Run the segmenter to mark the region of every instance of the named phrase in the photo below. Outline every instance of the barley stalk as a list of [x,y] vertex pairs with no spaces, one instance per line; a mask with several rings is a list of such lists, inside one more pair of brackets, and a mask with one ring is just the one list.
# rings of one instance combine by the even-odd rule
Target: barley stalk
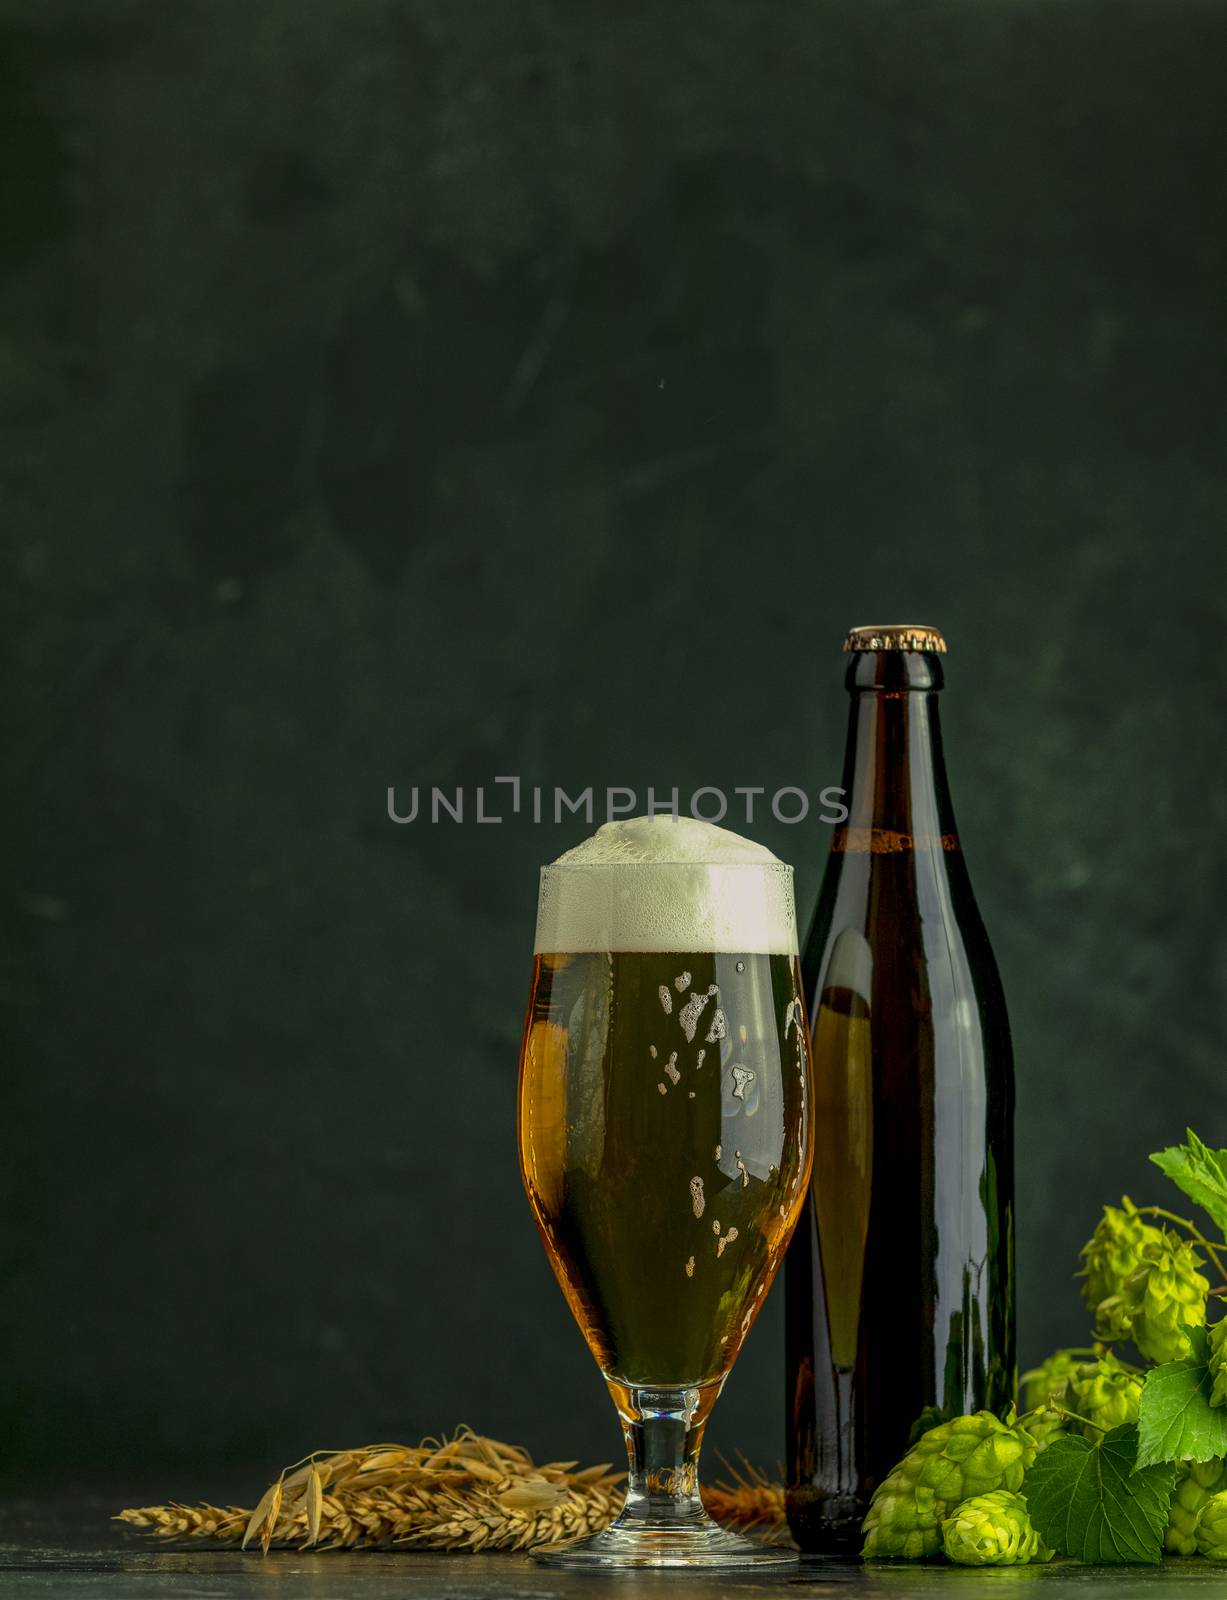
[[771,1542],[785,1542],[788,1537],[785,1506],[785,1490],[782,1482],[773,1482],[760,1470],[741,1457],[739,1467],[723,1462],[731,1480],[720,1481],[702,1490],[703,1501],[711,1516],[725,1526],[745,1531],[755,1530],[769,1537]]
[[[526,1451],[461,1429],[447,1440],[428,1439],[416,1446],[383,1444],[330,1453],[318,1452],[284,1470],[253,1509],[172,1503],[121,1511],[116,1520],[165,1540],[206,1539],[216,1543],[245,1545],[257,1537],[264,1552],[274,1545],[344,1549],[384,1545],[444,1551],[524,1551],[600,1532],[621,1508],[623,1475],[603,1465],[577,1470],[574,1461],[536,1465]],[[710,1511],[723,1522],[742,1527],[782,1526],[783,1490],[746,1468],[744,1474],[704,1492]]]

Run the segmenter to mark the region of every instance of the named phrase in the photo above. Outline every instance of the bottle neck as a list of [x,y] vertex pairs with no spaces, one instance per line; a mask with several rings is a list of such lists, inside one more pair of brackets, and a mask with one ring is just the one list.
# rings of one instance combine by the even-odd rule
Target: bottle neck
[[896,651],[867,652],[853,654],[846,680],[852,698],[844,774],[848,819],[835,830],[832,847],[836,852],[878,853],[958,851],[959,847],[943,759],[938,703],[942,679],[940,657],[929,653]]

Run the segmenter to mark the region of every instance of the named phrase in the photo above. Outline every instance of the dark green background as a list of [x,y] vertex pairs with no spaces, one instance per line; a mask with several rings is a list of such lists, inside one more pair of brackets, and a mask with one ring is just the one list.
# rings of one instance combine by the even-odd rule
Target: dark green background
[[[557,1456],[616,1456],[614,1418],[547,1268],[518,1185],[512,1098],[538,866],[586,829],[390,824],[386,785],[472,785],[509,772],[550,786],[838,783],[845,713],[839,640],[848,623],[902,616],[941,624],[951,641],[944,715],[959,821],[1010,999],[1018,1063],[1023,1358],[1085,1332],[1070,1271],[1102,1200],[1163,1194],[1144,1154],[1192,1123],[1224,1144],[1224,540],[1227,512],[1227,5],[1165,1],[606,4],[484,0],[0,3],[0,359],[5,913],[0,1439],[13,1471],[152,1465],[185,1497],[203,1469],[468,1423]],[[781,1452],[780,1297],[774,1297],[715,1415],[713,1443],[769,1462]],[[816,891],[828,830],[765,822],[755,833],[798,867],[804,916]]]

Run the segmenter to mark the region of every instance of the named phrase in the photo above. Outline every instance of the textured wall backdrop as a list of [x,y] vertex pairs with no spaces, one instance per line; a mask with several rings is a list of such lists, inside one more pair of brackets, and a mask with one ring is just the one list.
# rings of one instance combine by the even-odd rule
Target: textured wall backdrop
[[[457,0],[0,1],[0,231],[4,696],[5,1064],[0,1081],[0,1426],[5,1470],[156,1464],[185,1496],[202,1464],[279,1463],[310,1447],[471,1424],[561,1456],[616,1456],[614,1419],[548,1270],[518,1187],[512,1096],[538,867],[584,828],[391,826],[383,810],[387,784],[474,784],[503,772],[550,784],[837,783],[845,713],[839,640],[848,623],[901,615],[942,625],[951,643],[944,717],[959,820],[1011,1002],[1018,1062],[1023,1357],[1084,1332],[1070,1271],[1101,1199],[1149,1192],[1144,1153],[1193,1123],[1224,1144],[1224,533],[1227,526],[1227,6],[1170,0],[632,4]],[[712,1443],[770,1462],[781,1452],[780,1301],[775,1296],[717,1410]],[[804,915],[816,891],[828,830],[766,823],[756,833],[798,867]]]

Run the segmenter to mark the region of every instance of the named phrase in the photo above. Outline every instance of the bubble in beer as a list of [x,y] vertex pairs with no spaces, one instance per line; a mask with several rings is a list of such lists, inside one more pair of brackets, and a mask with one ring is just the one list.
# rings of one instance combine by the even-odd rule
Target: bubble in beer
[[657,1086],[658,1090],[661,1095],[666,1095],[668,1091],[666,1084],[662,1081],[658,1081]]
[[714,1149],[714,1159],[716,1162],[720,1161],[722,1154],[722,1144],[717,1144]]
[[719,1259],[723,1254],[725,1248],[736,1240],[738,1236],[738,1230],[736,1226],[730,1226],[726,1233],[718,1239],[717,1250],[717,1258]]
[[752,1070],[740,1065],[734,1065],[731,1070],[733,1081],[732,1097],[744,1102],[746,1090],[753,1082],[756,1075]]
[[744,973],[745,969],[745,962],[738,960],[735,965],[735,969],[738,974]]
[[684,992],[689,986],[691,982],[691,973],[688,971],[684,971],[674,979],[674,986],[679,993]]
[[663,1010],[666,1015],[672,1014],[672,997],[667,985],[659,985],[658,993]]
[[693,993],[679,1013],[679,1020],[687,1042],[693,1042],[699,1019],[710,998],[708,994]]
[[690,1181],[689,1187],[691,1196],[693,1213],[696,1219],[702,1217],[705,1207],[704,1185],[701,1176],[695,1175]]
[[657,1053],[657,1048],[653,1043],[649,1047],[650,1058],[654,1060],[657,1059],[658,1051]]
[[698,1052],[696,1063],[696,1070],[701,1069],[706,1053],[706,1049],[701,1047]]
[[676,1085],[680,1081],[681,1074],[676,1065],[677,1051],[673,1051],[670,1056],[663,1070],[670,1080],[672,1084]]
[[688,1259],[685,1265],[685,1273],[688,1278],[692,1278],[694,1273],[695,1265],[695,1259],[692,1254]]
[[740,1176],[743,1190],[748,1186],[749,1178],[748,1171],[742,1159],[741,1150],[734,1151],[736,1168]]
[[710,1028],[706,1036],[706,1043],[714,1043],[727,1037],[727,1021],[724,1011],[718,1007],[713,1016]]

